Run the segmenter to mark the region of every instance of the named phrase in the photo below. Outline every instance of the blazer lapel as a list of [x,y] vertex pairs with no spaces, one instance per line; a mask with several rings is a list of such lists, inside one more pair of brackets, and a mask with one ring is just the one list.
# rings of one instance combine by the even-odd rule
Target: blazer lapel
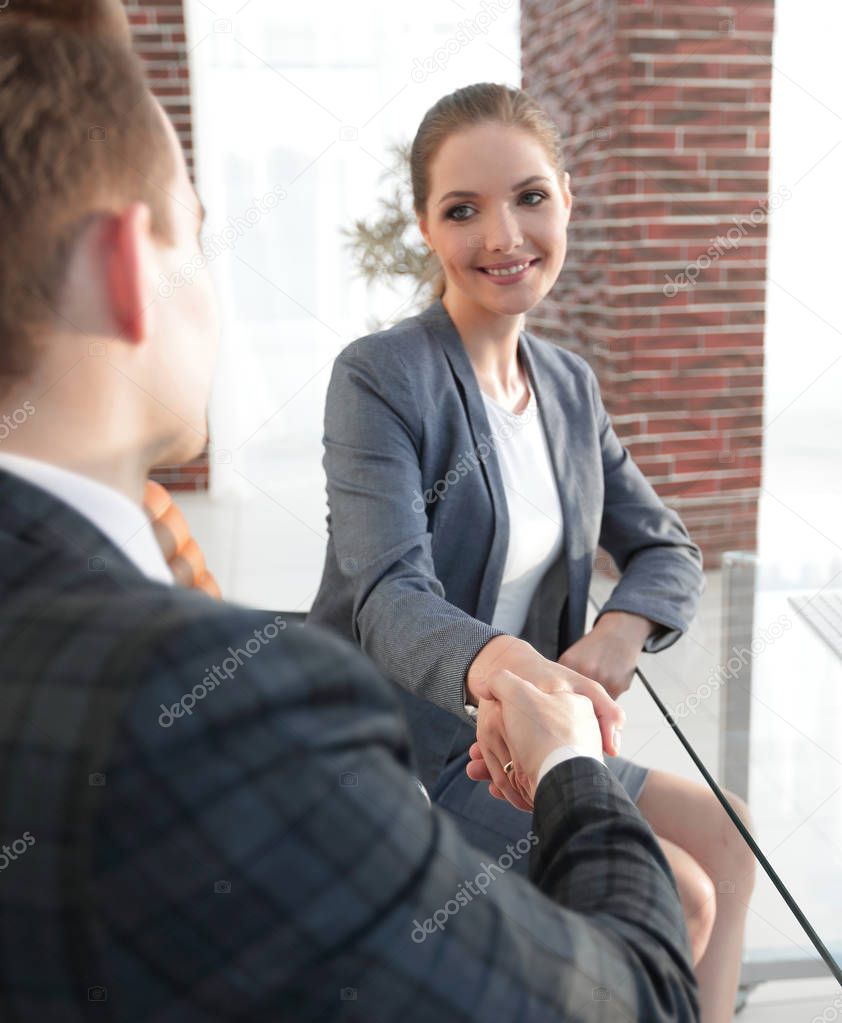
[[[587,534],[582,517],[584,513],[582,496],[578,492],[578,472],[573,460],[574,439],[570,436],[571,426],[570,410],[565,408],[564,386],[560,381],[557,366],[547,365],[542,346],[549,343],[529,338],[525,332],[521,332],[520,349],[525,367],[535,394],[546,436],[562,509],[564,534],[562,553],[565,560],[568,592],[569,599],[577,603],[583,590],[586,602],[591,560],[590,553],[582,549],[582,540]],[[570,637],[564,633],[560,638],[560,646],[565,647],[570,641]],[[562,621],[567,621],[571,616],[564,615]]]
[[[540,353],[535,352],[525,332],[521,332],[519,346],[522,360],[538,405],[539,412],[547,440],[562,509],[564,528],[567,536],[568,523],[573,525],[576,508],[569,487],[575,476],[569,454],[568,425],[562,406],[559,393],[551,385],[553,377],[541,372]],[[574,527],[569,535],[577,535]]]
[[475,448],[484,442],[491,450],[486,458],[478,457],[491,501],[494,515],[494,529],[475,614],[480,620],[491,622],[498,598],[509,540],[509,523],[507,501],[490,426],[475,373],[456,327],[440,299],[420,314],[419,318],[431,334],[440,344],[459,384],[470,427]]

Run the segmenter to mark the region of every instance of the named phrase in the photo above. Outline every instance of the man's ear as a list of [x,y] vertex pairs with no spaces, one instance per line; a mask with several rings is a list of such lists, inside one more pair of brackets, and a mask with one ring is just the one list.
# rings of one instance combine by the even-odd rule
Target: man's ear
[[144,260],[148,248],[151,216],[149,207],[142,203],[133,203],[120,212],[110,216],[103,235],[104,255],[107,269],[108,297],[112,316],[122,339],[137,344],[147,338],[149,325],[147,310],[150,303],[145,289],[146,271]]

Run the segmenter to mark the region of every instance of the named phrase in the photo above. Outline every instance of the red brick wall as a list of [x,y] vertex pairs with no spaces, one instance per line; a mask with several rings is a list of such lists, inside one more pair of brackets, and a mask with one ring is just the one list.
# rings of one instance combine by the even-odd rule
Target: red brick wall
[[741,6],[635,0],[522,0],[523,85],[545,105],[562,129],[574,201],[567,260],[557,286],[529,322],[534,331],[583,354],[595,368],[618,433],[661,496],[679,512],[713,568],[723,550],[755,548],[761,465],[764,315],[773,3],[763,0]]
[[[133,32],[135,48],[143,59],[151,86],[173,123],[180,139],[191,175],[194,169],[189,70],[182,0],[124,0]],[[155,478],[172,490],[202,490],[207,488],[209,471],[207,455],[203,455],[190,465],[161,467],[155,474]]]

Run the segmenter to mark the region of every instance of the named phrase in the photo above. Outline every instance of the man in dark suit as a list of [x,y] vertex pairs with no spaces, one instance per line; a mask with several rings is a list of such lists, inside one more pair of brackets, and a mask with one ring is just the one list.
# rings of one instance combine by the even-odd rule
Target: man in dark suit
[[[282,615],[236,607],[175,588],[140,506],[150,466],[191,457],[206,443],[205,413],[213,366],[214,312],[206,271],[165,295],[156,286],[198,255],[201,212],[176,137],[128,50],[126,23],[106,4],[19,0],[0,16],[0,419],[0,788],[0,1019],[54,1023],[92,1018],[125,1021],[481,1021],[696,1020],[698,1007],[687,936],[672,876],[650,829],[602,762],[600,732],[591,700],[566,693],[544,694],[508,673],[489,674],[483,691],[499,700],[521,782],[535,806],[531,836],[491,864],[464,842],[444,815],[431,810],[412,776],[405,726],[390,688],[361,654],[321,629],[289,627]],[[509,869],[529,855],[531,884]]]

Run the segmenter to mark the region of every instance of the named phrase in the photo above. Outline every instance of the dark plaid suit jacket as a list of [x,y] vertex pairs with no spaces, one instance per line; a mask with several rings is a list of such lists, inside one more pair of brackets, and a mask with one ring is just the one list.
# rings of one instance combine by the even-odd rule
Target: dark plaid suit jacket
[[582,757],[551,771],[538,790],[530,852],[530,884],[467,845],[444,816],[429,809],[407,769],[407,736],[391,690],[360,653],[323,630],[284,626],[275,614],[234,607],[148,581],[84,518],[39,489],[0,471],[0,1020],[46,1023],[94,1019],[167,1023],[349,1021],[419,1023],[437,1021],[661,1021],[699,1018],[687,937],[671,875],[651,832],[604,766]]

